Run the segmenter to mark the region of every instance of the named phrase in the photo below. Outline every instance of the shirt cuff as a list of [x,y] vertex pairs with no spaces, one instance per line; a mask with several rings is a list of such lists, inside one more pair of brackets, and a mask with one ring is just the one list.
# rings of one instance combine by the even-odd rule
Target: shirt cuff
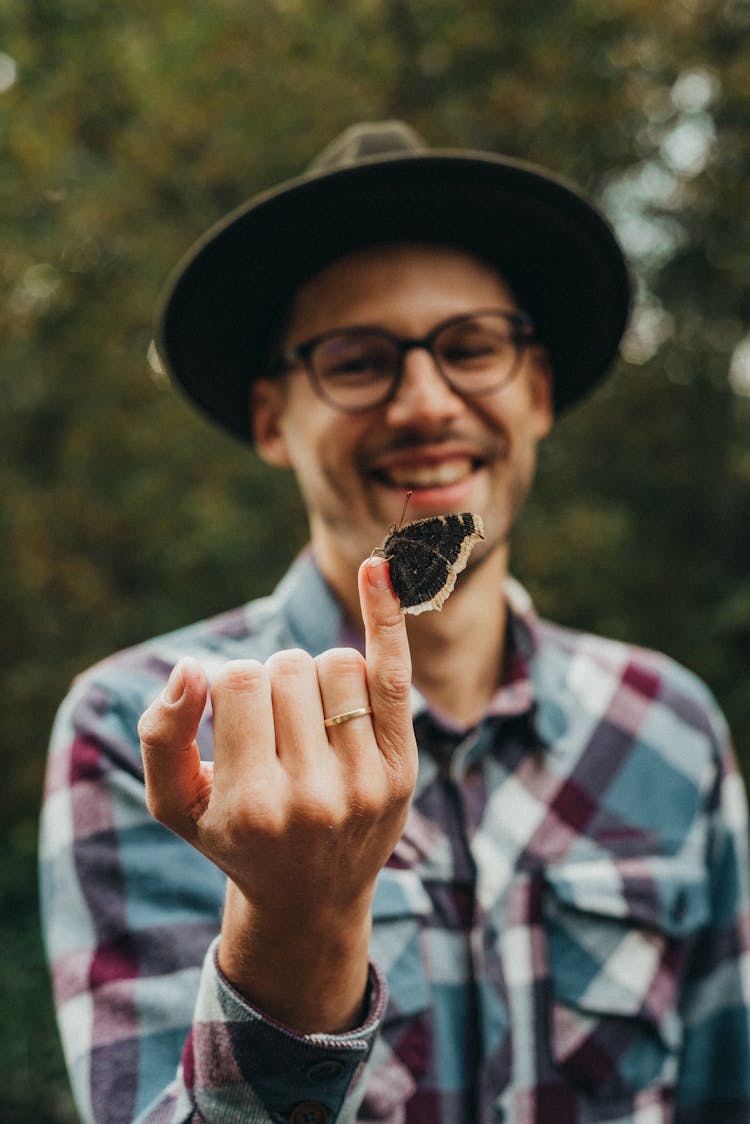
[[197,1000],[193,1027],[183,1055],[183,1077],[201,1114],[208,1120],[260,1120],[291,1121],[295,1108],[309,1101],[321,1107],[320,1119],[335,1120],[350,1117],[348,1099],[359,1101],[357,1085],[377,1035],[387,1000],[387,984],[376,965],[370,964],[363,1025],[343,1034],[300,1034],[272,1020],[251,1006],[230,984],[217,965],[218,937],[206,954]]

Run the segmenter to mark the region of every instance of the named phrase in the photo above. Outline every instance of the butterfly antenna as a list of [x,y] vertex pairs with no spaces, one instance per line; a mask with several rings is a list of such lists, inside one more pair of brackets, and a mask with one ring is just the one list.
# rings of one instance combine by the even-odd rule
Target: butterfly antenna
[[398,525],[398,529],[402,529],[401,528],[403,524],[404,518],[408,505],[413,494],[413,490],[408,490],[406,495]]

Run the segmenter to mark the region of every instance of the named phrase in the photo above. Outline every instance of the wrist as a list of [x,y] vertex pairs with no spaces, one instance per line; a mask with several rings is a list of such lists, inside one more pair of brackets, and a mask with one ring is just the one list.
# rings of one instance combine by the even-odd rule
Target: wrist
[[367,992],[371,924],[370,901],[327,913],[321,908],[308,918],[290,904],[281,916],[271,916],[248,901],[237,887],[229,880],[217,959],[220,970],[232,986],[259,1012],[299,1033],[342,1033],[361,1025]]

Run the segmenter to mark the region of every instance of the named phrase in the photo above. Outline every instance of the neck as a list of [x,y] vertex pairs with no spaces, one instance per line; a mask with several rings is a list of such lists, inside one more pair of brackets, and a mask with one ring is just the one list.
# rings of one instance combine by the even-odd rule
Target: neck
[[502,592],[502,583],[507,571],[507,555],[497,550],[459,577],[456,588],[441,612],[430,612],[407,619],[413,670],[413,681],[430,705],[443,715],[467,726],[475,723],[483,713],[501,681],[504,655],[507,608]]

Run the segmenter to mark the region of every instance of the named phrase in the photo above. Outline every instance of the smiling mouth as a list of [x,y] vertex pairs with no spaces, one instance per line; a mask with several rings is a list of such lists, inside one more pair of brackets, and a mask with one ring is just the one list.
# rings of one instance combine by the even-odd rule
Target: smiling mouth
[[387,468],[375,470],[373,474],[380,482],[392,487],[415,490],[444,487],[460,483],[470,477],[481,465],[481,460],[465,456],[432,463],[394,465]]

